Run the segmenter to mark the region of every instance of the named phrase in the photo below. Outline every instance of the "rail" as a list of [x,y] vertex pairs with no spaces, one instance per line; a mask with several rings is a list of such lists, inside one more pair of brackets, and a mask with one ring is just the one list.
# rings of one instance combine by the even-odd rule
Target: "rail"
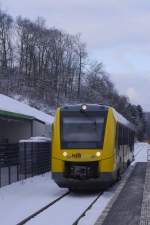
[[[18,223],[15,225],[23,225],[30,221],[32,219],[39,215],[52,206],[57,203],[62,199],[64,198],[72,192],[69,191],[67,192],[53,201],[48,204],[37,211],[29,216]],[[88,206],[77,219],[72,225],[77,225],[81,218],[85,216],[86,212],[91,208],[100,197],[101,196],[103,192],[100,192],[97,196]]]
[[104,192],[100,192],[98,195],[90,204],[83,212],[76,220],[72,225],[77,225],[78,223],[81,219],[82,218],[84,217],[86,213],[95,203],[100,197],[103,193]]
[[29,221],[33,218],[37,216],[44,211],[59,201],[66,196],[69,195],[70,191],[67,192],[53,201],[48,204],[37,211],[29,216],[18,223],[16,224],[19,225],[23,225]]

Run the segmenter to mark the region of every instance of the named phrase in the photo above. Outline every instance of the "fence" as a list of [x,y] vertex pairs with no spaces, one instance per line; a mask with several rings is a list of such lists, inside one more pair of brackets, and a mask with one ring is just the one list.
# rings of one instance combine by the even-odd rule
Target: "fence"
[[40,174],[44,173],[50,170],[50,163],[51,143],[34,143],[30,142],[32,143],[9,144],[8,143],[0,144],[0,187],[10,184],[17,181],[21,180]]
[[147,151],[147,160],[149,163],[150,159],[150,148],[148,148]]

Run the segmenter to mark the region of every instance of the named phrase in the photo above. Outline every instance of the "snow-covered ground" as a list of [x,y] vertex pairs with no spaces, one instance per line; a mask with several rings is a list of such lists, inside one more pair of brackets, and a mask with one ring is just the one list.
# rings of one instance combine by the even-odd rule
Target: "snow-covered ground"
[[27,225],[52,225],[72,225],[83,212],[97,196],[97,194],[87,194],[71,193],[63,199],[62,199],[57,203],[51,207],[49,208],[38,216],[34,218],[27,223]]
[[139,162],[146,162],[147,160],[147,150],[150,149],[150,144],[144,143],[136,143],[135,146],[135,152],[134,153],[135,157],[135,161],[132,163]]
[[[15,183],[1,188],[0,191],[0,224],[3,225],[14,225],[36,211],[43,207],[51,201],[55,200],[57,198],[67,191],[67,189],[61,189],[53,182],[51,178],[50,173],[46,173],[45,175],[39,176],[35,176],[34,178],[30,178],[26,180]],[[9,211],[9,216],[8,214]]]
[[[45,175],[41,176],[37,176],[33,178],[30,178],[24,181],[18,182],[0,189],[0,224],[5,225],[14,225],[47,204],[60,196],[65,193],[68,189],[61,189],[52,181],[50,173],[46,173]],[[71,225],[79,216],[84,210],[95,198],[96,194],[71,194],[58,202],[60,203],[53,206],[45,211],[40,215],[26,224],[35,225],[35,224],[42,225]],[[114,196],[114,192],[117,185],[114,186],[114,187],[107,191],[103,193],[99,199],[80,221],[79,224],[82,225],[93,225],[108,203],[112,198]],[[147,150],[149,147],[149,145],[145,143],[136,143],[135,146],[135,162],[143,162],[147,161]]]

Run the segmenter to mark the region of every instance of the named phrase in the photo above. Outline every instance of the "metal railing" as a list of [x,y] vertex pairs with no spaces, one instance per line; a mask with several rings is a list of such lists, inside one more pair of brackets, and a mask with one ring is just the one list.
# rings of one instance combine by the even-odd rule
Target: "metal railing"
[[21,144],[13,144],[3,143],[5,144],[0,144],[0,187],[7,185],[20,180],[50,171],[50,161],[51,143],[24,143],[20,145]]

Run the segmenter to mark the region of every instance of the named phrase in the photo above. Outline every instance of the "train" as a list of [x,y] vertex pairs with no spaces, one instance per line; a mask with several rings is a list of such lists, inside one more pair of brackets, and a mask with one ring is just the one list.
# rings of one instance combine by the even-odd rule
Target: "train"
[[51,166],[52,177],[58,186],[72,190],[100,190],[108,188],[116,181],[120,179],[121,175],[127,168],[134,159],[134,146],[135,128],[133,124],[120,114],[112,107],[99,104],[77,104],[73,105],[69,105],[61,107],[57,109],[54,121],[52,125],[52,168]]

